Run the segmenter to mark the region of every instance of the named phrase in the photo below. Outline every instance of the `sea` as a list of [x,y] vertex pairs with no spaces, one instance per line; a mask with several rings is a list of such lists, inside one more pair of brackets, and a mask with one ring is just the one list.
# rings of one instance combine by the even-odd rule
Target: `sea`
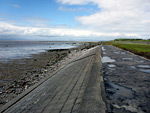
[[36,54],[40,54],[38,53],[44,52],[48,50],[59,49],[67,49],[76,47],[80,45],[80,43],[64,42],[57,42],[41,41],[0,41],[0,62],[6,63],[10,61],[16,59],[29,58],[32,56],[30,55]]

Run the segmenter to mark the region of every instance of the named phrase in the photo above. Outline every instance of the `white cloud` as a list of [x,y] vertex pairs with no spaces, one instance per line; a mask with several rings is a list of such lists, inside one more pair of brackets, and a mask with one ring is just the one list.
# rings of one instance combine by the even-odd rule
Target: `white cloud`
[[[20,26],[14,22],[8,23],[5,19],[5,23],[3,18],[2,17],[0,24],[0,35],[18,36],[25,37],[34,37],[38,36],[43,37],[63,37],[62,40],[68,38],[68,40],[71,40],[67,37],[69,37],[73,38],[77,40],[81,38],[85,40],[87,39],[96,40],[109,40],[117,38],[150,38],[150,0],[57,0],[57,2],[63,4],[63,6],[59,7],[59,10],[64,11],[73,11],[71,12],[80,11],[89,11],[93,12],[93,14],[86,16],[77,16],[76,15],[75,20],[79,22],[79,26],[75,28],[69,28],[65,26],[49,26],[49,24],[50,20],[48,19],[36,17],[34,18],[24,18],[26,21],[30,26],[30,27]],[[96,5],[99,9],[100,10],[95,13],[94,12],[96,11],[90,11],[93,9],[86,9],[86,6],[81,7],[83,6],[81,5],[88,5],[86,4]],[[80,5],[80,7],[78,8],[67,7],[64,5]],[[13,7],[20,8],[20,6],[14,3]]]
[[[51,27],[47,27],[40,24],[41,25],[33,25],[36,27],[30,27],[16,26],[16,24],[13,24],[5,22],[0,22],[0,34],[3,35],[7,35],[28,36],[33,37],[37,36],[56,37],[63,37],[62,40],[67,37],[75,38],[77,40],[82,37],[82,39],[87,40],[85,39],[98,40],[108,40],[118,38],[146,38],[146,39],[150,38],[150,0],[57,0],[57,2],[62,4],[65,5],[80,5],[93,4],[98,6],[99,10],[97,12],[87,16],[81,16],[75,17],[75,20],[79,22],[80,27],[79,25],[77,28],[60,27],[55,26]],[[29,19],[25,19],[32,24],[45,23],[49,22],[50,20],[45,19],[41,18],[27,18]],[[66,8],[64,5],[63,7],[59,7],[60,10],[65,11],[78,11],[85,10],[81,8],[76,8],[78,9]]]
[[144,32],[149,33],[150,31],[150,8],[150,0],[56,0],[60,3],[66,5],[79,5],[94,4],[98,5],[99,11],[95,13],[88,16],[80,16],[76,17],[76,20],[83,26],[81,27],[87,28],[100,32],[121,32],[119,33],[127,32],[146,33]]
[[82,7],[74,8],[69,8],[62,6],[60,6],[59,9],[60,11],[64,11],[77,12],[81,11],[80,12],[82,11],[83,12],[91,12],[95,11],[91,8],[85,9],[87,8]]
[[0,34],[16,35],[39,35],[43,36],[41,35],[46,36],[44,35],[51,36],[67,36],[80,37],[84,36],[82,37],[95,36],[100,36],[101,34],[101,33],[85,30],[70,29],[68,28],[46,28],[30,27],[26,27],[16,26],[8,23],[0,22]]
[[[44,37],[50,37],[48,38],[55,37],[71,37],[71,38],[67,40],[71,40],[72,38],[76,38],[74,39],[78,40],[82,37],[83,40],[89,39],[94,40],[105,40],[118,38],[123,37],[136,37],[141,38],[141,36],[140,34],[132,33],[122,33],[116,32],[112,33],[98,32],[88,30],[78,29],[61,28],[50,28],[52,27],[47,28],[31,27],[16,26],[8,23],[2,22],[0,22],[0,34],[2,35],[13,36],[20,36],[20,38],[23,37],[30,37],[32,39],[37,36]],[[62,39],[63,41],[63,38]]]
[[100,3],[100,0],[57,0],[58,3],[70,5],[85,5],[89,3],[98,4]]

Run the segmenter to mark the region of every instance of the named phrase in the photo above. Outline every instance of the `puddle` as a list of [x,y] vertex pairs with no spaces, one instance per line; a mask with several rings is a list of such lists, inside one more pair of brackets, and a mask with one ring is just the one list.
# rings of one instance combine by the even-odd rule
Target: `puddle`
[[[129,68],[138,70],[138,71],[145,72],[145,73],[150,73],[150,66],[149,65],[137,65],[137,67],[136,66],[129,66]],[[140,69],[137,69],[140,68]],[[137,67],[139,67],[137,68]]]
[[121,58],[124,60],[128,60],[132,61],[134,59],[132,58]]
[[107,69],[111,72],[117,69],[113,68],[109,68]]
[[103,46],[102,49],[102,51],[105,51],[106,50]]
[[134,66],[130,66],[131,69],[136,69],[136,67]]
[[114,52],[115,54],[119,54],[121,52]]
[[118,98],[123,100],[127,99],[131,99],[134,98],[134,93],[131,89],[124,87],[120,85],[115,84],[111,82],[105,82],[106,90],[107,94],[112,98],[114,99],[114,98],[118,99]]
[[106,54],[106,52],[103,52],[103,54]]
[[127,54],[125,52],[121,52],[121,54]]
[[115,54],[125,54],[127,53],[123,52],[114,51]]
[[116,89],[114,90],[118,90],[114,93],[116,93],[115,96],[127,97],[128,98],[133,98],[133,94],[131,90],[131,89],[126,88],[115,84],[111,83],[112,87]]
[[136,67],[143,68],[150,68],[150,65],[139,65]]
[[111,57],[105,56],[103,57],[102,58],[102,63],[113,62],[117,61],[116,60],[109,58]]
[[150,73],[150,65],[137,65],[138,68],[141,68],[137,70],[139,70],[139,71],[147,73]]
[[135,60],[136,62],[143,63],[144,61]]
[[109,64],[108,67],[113,68],[117,66],[113,64]]
[[150,69],[139,69],[139,71],[147,73],[150,73]]
[[107,81],[105,81],[106,95],[107,101],[108,99],[111,103],[109,104],[112,105],[109,109],[110,109],[109,112],[114,113],[134,113],[132,112],[137,113],[144,113],[142,109],[138,107],[139,105],[136,100],[135,97],[135,92],[131,89],[115,83]]
[[[113,104],[113,107],[120,109],[123,108],[128,111],[132,112],[137,113],[144,113],[141,109],[137,109],[137,106],[135,104],[131,105],[133,104],[129,105],[124,105],[120,106],[116,104]],[[125,113],[124,111],[123,113]],[[130,112],[126,112],[128,113]]]

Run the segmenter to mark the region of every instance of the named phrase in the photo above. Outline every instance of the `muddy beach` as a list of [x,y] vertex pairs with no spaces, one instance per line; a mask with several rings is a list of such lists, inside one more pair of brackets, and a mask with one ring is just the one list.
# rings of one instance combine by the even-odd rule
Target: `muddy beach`
[[18,60],[14,60],[8,63],[1,63],[0,74],[0,81],[1,79],[0,86],[1,89],[0,94],[0,105],[2,106],[13,98],[20,94],[25,90],[39,81],[46,76],[48,76],[47,74],[48,72],[51,73],[58,68],[56,64],[54,67],[54,63],[55,64],[63,58],[67,56],[69,52],[68,50],[63,50],[59,51],[55,51],[49,52],[51,51],[41,53],[37,55],[32,55],[32,57]]

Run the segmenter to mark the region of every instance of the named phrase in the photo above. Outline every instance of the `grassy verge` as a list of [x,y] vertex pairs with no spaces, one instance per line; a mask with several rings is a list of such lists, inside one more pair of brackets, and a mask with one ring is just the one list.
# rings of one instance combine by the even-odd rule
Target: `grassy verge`
[[131,43],[133,42],[129,43],[124,43],[113,41],[108,41],[110,42],[106,42],[103,44],[110,45],[114,45],[115,46],[123,49],[134,53],[147,58],[150,59],[150,44],[143,44]]
[[150,45],[146,44],[141,44],[127,43],[115,43],[112,45],[114,45],[121,48],[126,49],[130,50],[128,49],[133,50],[137,52],[150,52]]
[[124,41],[137,42],[150,42],[150,39],[145,40],[143,39],[116,39],[113,41]]

